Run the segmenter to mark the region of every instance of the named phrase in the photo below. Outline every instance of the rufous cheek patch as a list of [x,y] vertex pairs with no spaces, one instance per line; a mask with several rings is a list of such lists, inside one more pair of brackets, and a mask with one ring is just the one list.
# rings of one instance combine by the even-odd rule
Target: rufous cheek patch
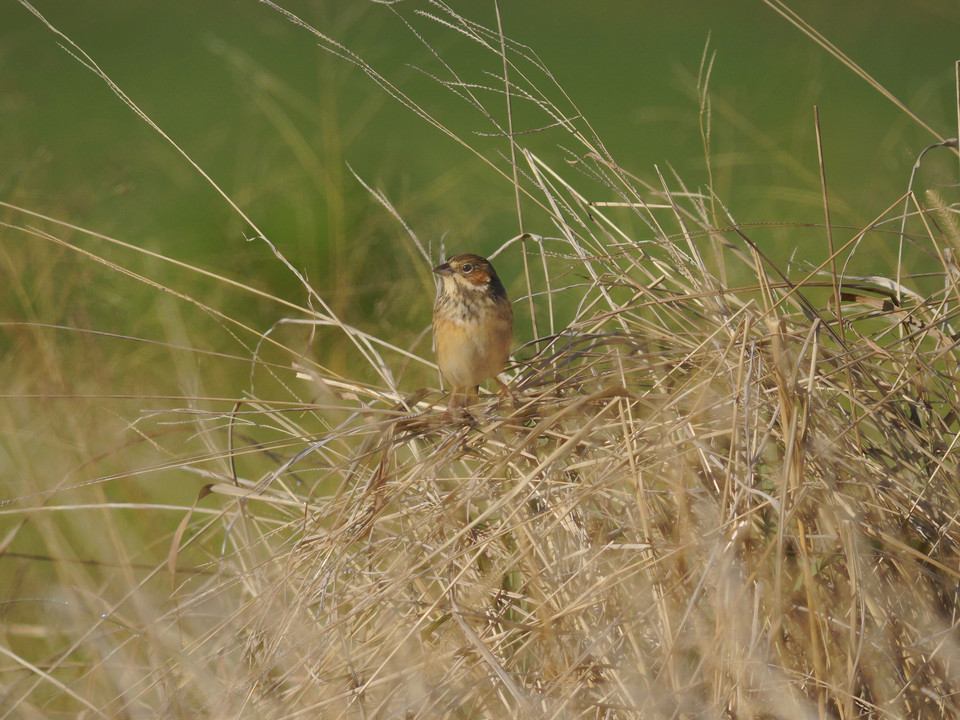
[[490,283],[490,276],[485,270],[478,268],[472,271],[466,278],[470,283],[476,286],[484,285]]

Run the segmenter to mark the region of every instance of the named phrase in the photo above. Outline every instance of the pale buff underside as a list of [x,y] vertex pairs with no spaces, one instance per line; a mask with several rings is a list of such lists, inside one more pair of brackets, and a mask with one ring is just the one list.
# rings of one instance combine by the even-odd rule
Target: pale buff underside
[[512,341],[512,310],[507,317],[494,321],[479,322],[478,318],[448,320],[450,332],[441,333],[435,340],[438,364],[445,379],[459,390],[471,390],[487,379],[498,375],[503,370],[508,359]]

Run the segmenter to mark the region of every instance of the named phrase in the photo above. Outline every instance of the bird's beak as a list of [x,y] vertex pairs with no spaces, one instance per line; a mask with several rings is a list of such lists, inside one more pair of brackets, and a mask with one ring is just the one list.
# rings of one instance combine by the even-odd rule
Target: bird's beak
[[453,268],[451,267],[449,263],[443,263],[433,269],[433,272],[441,276],[448,276],[453,274],[454,272]]

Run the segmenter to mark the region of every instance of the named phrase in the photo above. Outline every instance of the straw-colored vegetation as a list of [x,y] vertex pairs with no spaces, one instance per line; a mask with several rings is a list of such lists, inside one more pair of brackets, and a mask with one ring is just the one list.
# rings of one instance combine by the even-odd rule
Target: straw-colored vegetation
[[[503,59],[503,75],[486,89],[459,82],[455,67],[439,80],[494,119],[520,103],[566,148],[565,160],[545,160],[518,137],[488,159],[516,189],[522,233],[497,251],[524,271],[509,287],[537,338],[517,350],[509,372],[515,403],[482,394],[471,423],[450,421],[425,340],[410,349],[351,327],[288,265],[303,292],[302,307],[273,306],[278,324],[266,334],[196,291],[158,299],[237,338],[231,353],[250,367],[249,383],[225,404],[189,383],[195,363],[232,361],[196,347],[176,369],[186,398],[105,398],[114,419],[46,412],[39,421],[26,383],[10,388],[21,414],[4,422],[26,435],[72,438],[70,449],[21,460],[22,478],[9,478],[0,549],[42,547],[4,581],[30,589],[9,603],[0,633],[0,712],[9,717],[638,718],[952,718],[960,713],[958,614],[960,355],[956,347],[960,239],[956,206],[936,195],[889,197],[889,211],[860,229],[786,228],[800,248],[790,268],[776,266],[753,242],[762,229],[739,225],[709,189],[689,189],[673,174],[632,175],[610,156],[528,49],[438,8],[436,18]],[[52,367],[99,368],[131,340],[21,325],[12,334],[15,355]],[[105,240],[15,212],[3,234],[50,248],[84,249],[91,271],[140,284],[121,267],[97,264],[116,250]],[[844,264],[858,253],[909,242],[928,265],[892,267],[887,277],[855,277]],[[309,340],[346,339],[346,374],[314,361]],[[112,429],[127,422],[125,438],[108,452],[76,444],[95,422]],[[109,380],[93,377],[47,389],[49,404]],[[705,148],[709,156],[709,55],[701,74]],[[32,266],[29,284],[56,292],[43,267]],[[432,257],[409,230],[426,282]],[[363,60],[327,43],[396,94]],[[140,347],[131,356],[149,366],[152,349]],[[923,273],[930,293],[918,294],[913,276]]]

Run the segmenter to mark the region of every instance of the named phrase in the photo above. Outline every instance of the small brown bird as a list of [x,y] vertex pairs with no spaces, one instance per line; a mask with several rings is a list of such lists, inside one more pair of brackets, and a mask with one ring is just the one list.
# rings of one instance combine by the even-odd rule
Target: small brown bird
[[432,270],[442,278],[441,290],[434,307],[433,320],[435,351],[442,376],[452,385],[451,409],[478,399],[478,387],[484,380],[493,377],[505,393],[509,394],[509,389],[496,377],[504,368],[510,353],[513,336],[513,311],[503,285],[489,261],[477,255],[468,253],[457,255]]

